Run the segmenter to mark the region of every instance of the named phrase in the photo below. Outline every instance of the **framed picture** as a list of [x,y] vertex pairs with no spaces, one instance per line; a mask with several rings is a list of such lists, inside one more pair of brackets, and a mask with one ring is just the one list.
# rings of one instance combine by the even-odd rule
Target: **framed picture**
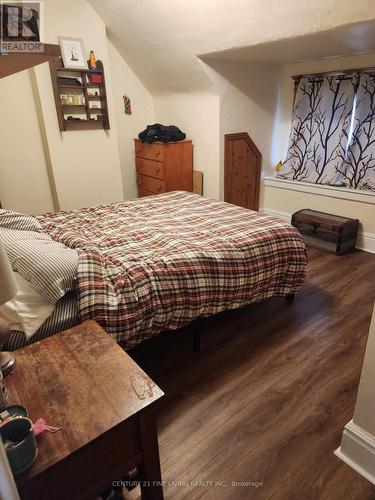
[[78,38],[65,37],[59,36],[58,39],[61,50],[64,67],[70,69],[87,69],[87,63],[85,59],[85,55],[83,43],[82,39]]

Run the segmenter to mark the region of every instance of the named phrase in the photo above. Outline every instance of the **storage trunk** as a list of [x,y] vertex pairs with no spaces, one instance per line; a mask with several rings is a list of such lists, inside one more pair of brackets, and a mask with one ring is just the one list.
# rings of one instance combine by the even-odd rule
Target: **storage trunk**
[[304,209],[294,213],[292,217],[292,225],[296,227],[300,232],[306,244],[306,245],[320,249],[329,252],[337,254],[342,254],[355,247],[357,233],[359,222],[357,219],[352,219],[309,209]]

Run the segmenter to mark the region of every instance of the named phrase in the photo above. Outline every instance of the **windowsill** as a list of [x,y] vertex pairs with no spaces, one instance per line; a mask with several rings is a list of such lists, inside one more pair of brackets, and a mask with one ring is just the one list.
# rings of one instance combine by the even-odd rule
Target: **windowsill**
[[303,182],[291,181],[293,180],[278,179],[272,176],[266,176],[264,179],[265,186],[273,187],[281,189],[291,190],[313,194],[321,196],[325,196],[369,204],[375,204],[375,192],[356,190],[346,188],[323,185],[319,185]]

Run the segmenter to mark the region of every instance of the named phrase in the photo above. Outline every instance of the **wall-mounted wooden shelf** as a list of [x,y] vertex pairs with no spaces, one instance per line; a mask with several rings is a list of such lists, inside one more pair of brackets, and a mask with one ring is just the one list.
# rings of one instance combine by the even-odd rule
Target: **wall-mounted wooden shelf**
[[[97,129],[110,129],[105,83],[105,79],[103,65],[101,61],[97,61],[97,70],[75,69],[63,68],[62,58],[58,58],[50,62],[50,70],[60,131],[88,130]],[[93,83],[92,79],[93,75],[98,75],[102,83]],[[68,77],[72,79],[72,83],[67,82]],[[97,105],[93,107],[95,100]],[[67,119],[71,117],[74,119]]]

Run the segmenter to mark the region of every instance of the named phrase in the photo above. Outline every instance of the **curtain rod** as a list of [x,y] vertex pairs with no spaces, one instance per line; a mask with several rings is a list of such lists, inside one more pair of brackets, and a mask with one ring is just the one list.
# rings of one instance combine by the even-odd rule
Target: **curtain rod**
[[302,78],[317,78],[327,76],[336,76],[353,74],[357,73],[358,74],[375,72],[375,67],[370,67],[366,68],[360,68],[341,70],[327,72],[323,72],[308,74],[295,75],[291,76],[292,79],[296,81],[300,80]]

